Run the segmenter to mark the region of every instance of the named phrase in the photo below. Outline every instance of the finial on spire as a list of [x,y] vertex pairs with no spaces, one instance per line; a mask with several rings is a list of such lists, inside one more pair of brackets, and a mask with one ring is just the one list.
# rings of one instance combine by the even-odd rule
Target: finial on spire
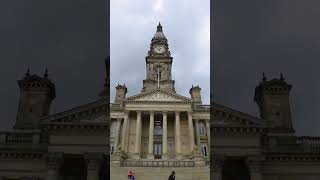
[[280,80],[284,80],[284,78],[282,72],[280,74]]
[[26,74],[25,72],[25,76],[30,76],[30,69],[28,67]]
[[162,27],[160,21],[157,27],[157,32],[162,32]]
[[47,78],[48,76],[48,69],[46,68],[45,70],[44,77]]
[[263,76],[262,79],[264,81],[266,81],[266,77],[264,71],[262,75]]

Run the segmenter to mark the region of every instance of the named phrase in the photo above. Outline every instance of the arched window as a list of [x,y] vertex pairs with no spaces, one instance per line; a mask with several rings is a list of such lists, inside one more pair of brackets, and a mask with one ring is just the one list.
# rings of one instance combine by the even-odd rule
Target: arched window
[[205,124],[203,122],[199,122],[199,132],[200,136],[205,136]]

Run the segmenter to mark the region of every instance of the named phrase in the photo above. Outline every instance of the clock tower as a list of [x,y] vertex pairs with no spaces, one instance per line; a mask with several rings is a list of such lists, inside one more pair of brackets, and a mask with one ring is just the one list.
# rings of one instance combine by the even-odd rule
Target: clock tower
[[146,78],[143,82],[143,92],[153,90],[158,88],[166,91],[175,92],[174,84],[174,80],[172,80],[171,70],[172,66],[172,59],[167,40],[163,32],[161,24],[159,23],[157,30],[154,36],[151,41],[150,48],[146,57]]

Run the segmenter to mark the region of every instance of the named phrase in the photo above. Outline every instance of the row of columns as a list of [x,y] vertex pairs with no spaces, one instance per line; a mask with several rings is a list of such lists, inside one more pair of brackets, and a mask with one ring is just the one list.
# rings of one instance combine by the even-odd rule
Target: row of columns
[[[175,111],[175,150],[177,160],[182,158],[181,147],[181,136],[180,115],[180,111]],[[141,121],[142,111],[136,111],[137,113],[136,133],[134,150],[135,158],[139,159],[140,157],[141,138],[142,126],[142,119]],[[167,132],[168,124],[167,120],[168,112],[163,110],[162,115],[163,130],[162,137],[162,159],[168,159],[167,136]],[[147,159],[154,159],[153,151],[154,139],[154,118],[155,112],[150,110],[149,137],[148,142],[149,142],[148,146],[148,150]],[[129,123],[129,111],[125,111],[125,114],[123,120],[123,124],[121,138],[121,146],[123,151],[127,152],[128,141]],[[190,151],[192,152],[195,145],[192,112],[188,110],[188,125],[190,144]],[[117,148],[118,146],[122,119],[118,117],[117,122],[117,133],[115,139],[115,147]],[[199,121],[198,119],[195,119],[197,139],[197,145],[200,146]],[[209,120],[207,120],[206,123],[208,141],[208,145],[210,141],[210,127]]]

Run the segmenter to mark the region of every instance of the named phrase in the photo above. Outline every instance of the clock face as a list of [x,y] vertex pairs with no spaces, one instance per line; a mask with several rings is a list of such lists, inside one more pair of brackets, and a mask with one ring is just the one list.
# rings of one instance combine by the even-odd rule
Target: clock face
[[165,51],[165,47],[163,45],[159,45],[154,47],[154,51],[157,53],[163,53]]

